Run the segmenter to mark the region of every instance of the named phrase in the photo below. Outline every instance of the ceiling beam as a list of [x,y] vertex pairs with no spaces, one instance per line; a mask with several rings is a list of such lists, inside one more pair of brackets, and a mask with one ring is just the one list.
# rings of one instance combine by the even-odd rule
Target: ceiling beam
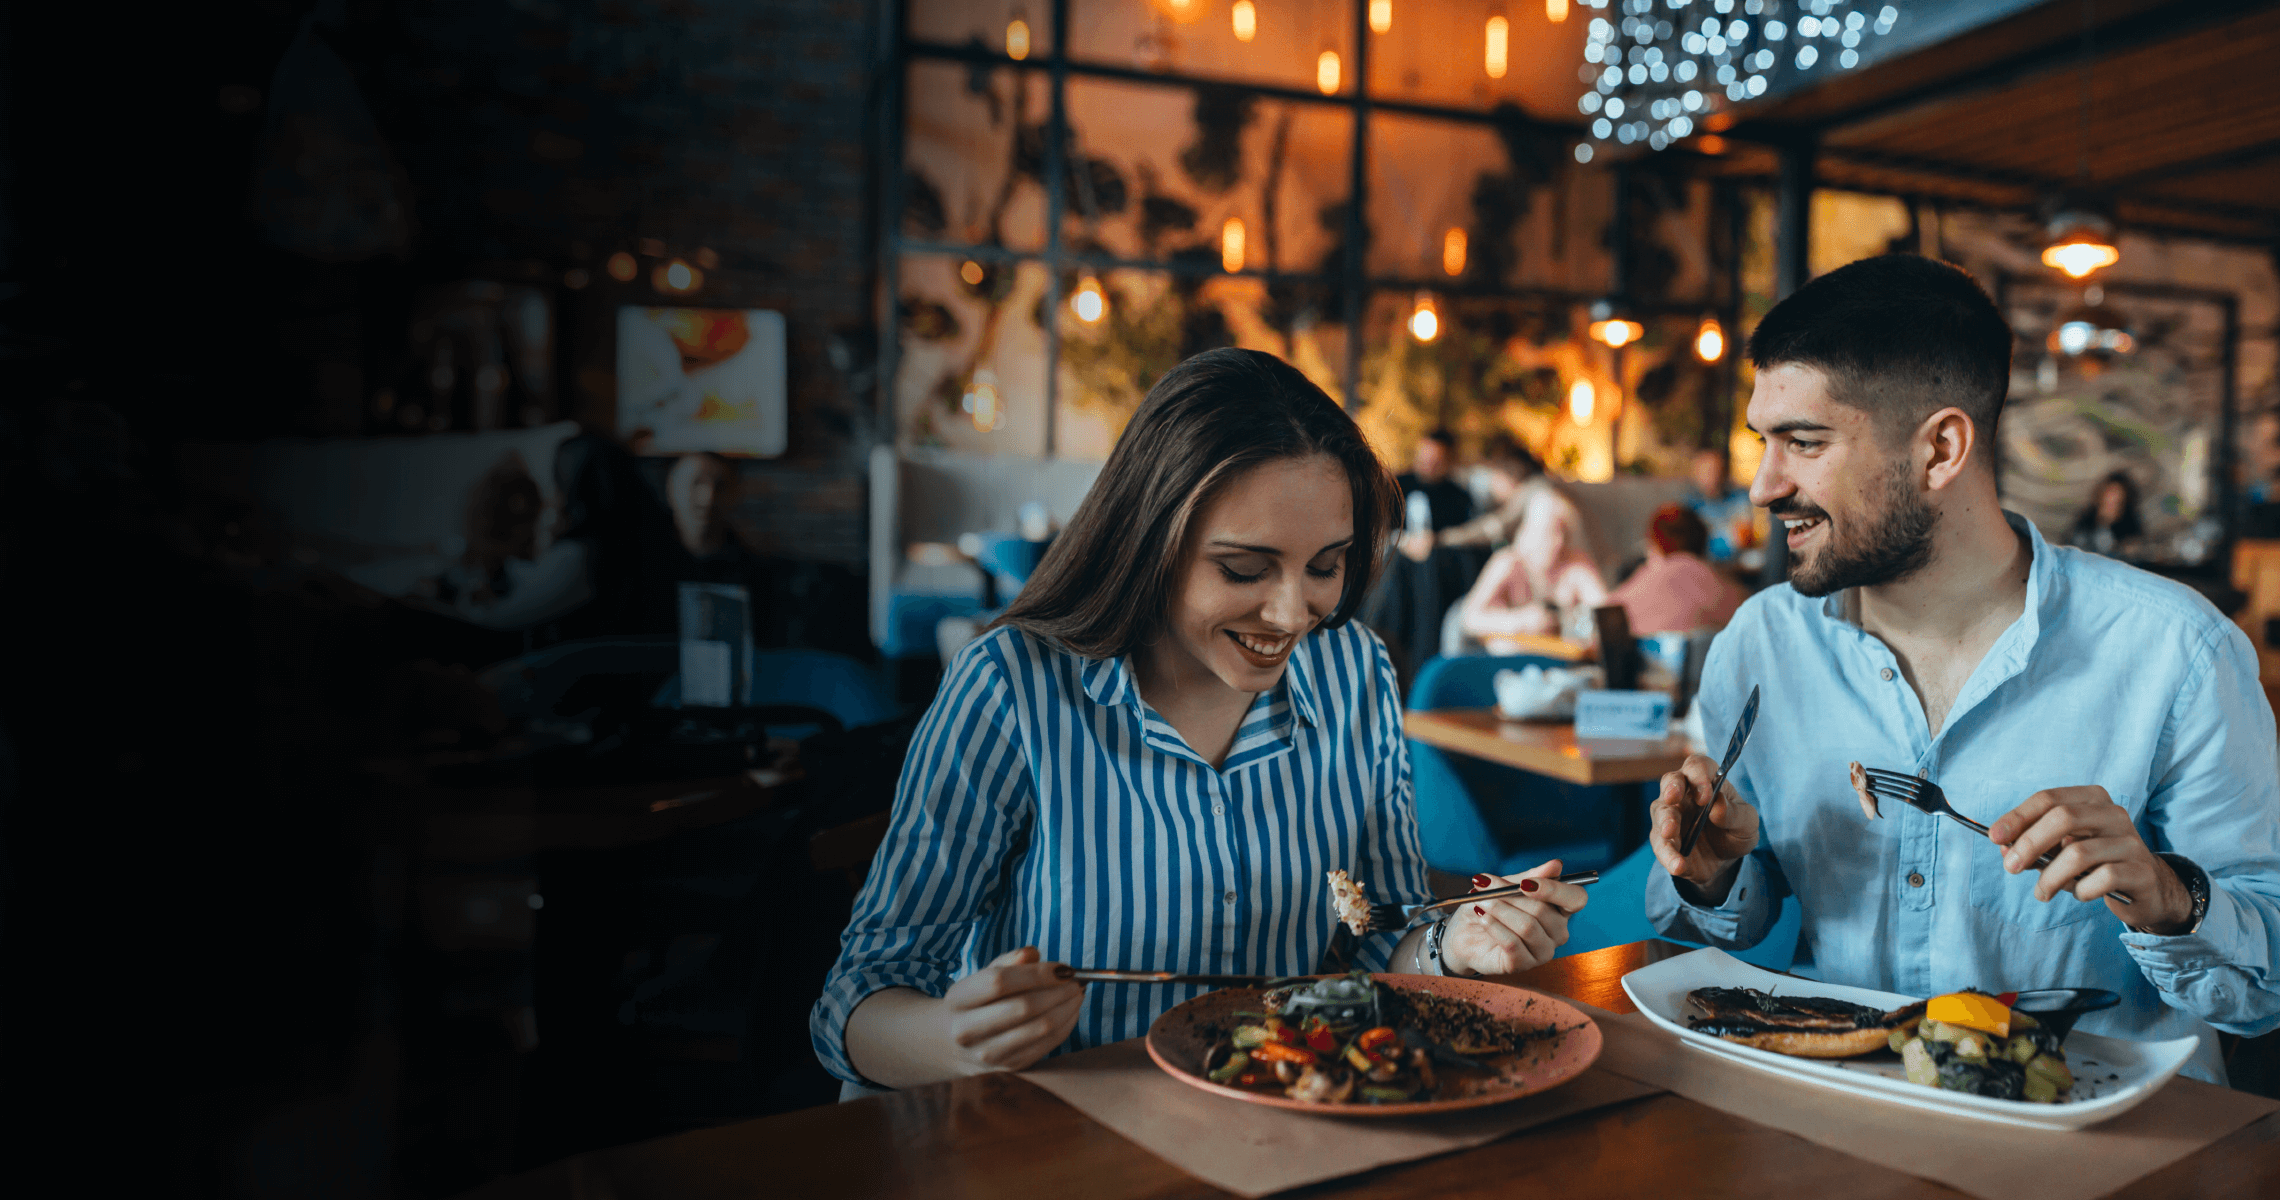
[[[2035,76],[2078,66],[2082,60],[2082,46],[2077,32],[1975,69],[1965,76],[1954,76],[1887,95],[1812,122],[1826,133],[1924,104],[2000,90]],[[2092,50],[2097,58],[2171,40],[2275,7],[2275,0],[2202,0],[2191,4],[2173,4],[2123,17],[2094,29]]]
[[2280,139],[2272,139],[2232,149],[2198,159],[2168,164],[2121,176],[2105,182],[2100,186],[2118,191],[2167,182],[2177,182],[2188,176],[2257,162],[2280,154]]

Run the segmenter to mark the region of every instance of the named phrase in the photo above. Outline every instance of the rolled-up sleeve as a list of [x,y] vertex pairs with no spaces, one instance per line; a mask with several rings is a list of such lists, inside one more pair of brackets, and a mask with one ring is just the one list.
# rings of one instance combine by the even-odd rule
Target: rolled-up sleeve
[[[1371,689],[1377,772],[1363,816],[1362,859],[1355,873],[1358,879],[1370,881],[1379,899],[1405,904],[1422,903],[1431,899],[1415,809],[1413,783],[1404,726],[1404,710],[1394,669],[1381,641],[1372,634],[1366,641],[1373,652]],[[1362,938],[1355,957],[1371,971],[1388,971],[1404,930],[1373,933]]]
[[2202,663],[2171,706],[2165,751],[2142,819],[2153,847],[2187,857],[2209,874],[2212,887],[2208,912],[2196,933],[2173,937],[2125,932],[2121,940],[2146,977],[2168,1001],[2225,1031],[2252,1037],[2280,1028],[2280,782],[2273,713],[2260,685],[2255,655],[2244,634],[2228,623],[2215,623],[2199,647]]
[[1756,946],[1772,928],[1780,915],[1780,902],[1788,893],[1786,881],[1770,852],[1760,849],[1744,857],[1723,903],[1712,908],[1691,904],[1678,893],[1675,879],[1658,865],[1650,871],[1646,897],[1646,914],[1651,924],[1661,933],[1674,938],[1717,946],[1723,949],[1742,950]]
[[846,1056],[846,1019],[864,999],[883,988],[906,987],[940,998],[959,974],[977,921],[998,904],[1005,880],[1004,859],[1025,844],[1033,805],[1032,781],[1018,741],[1012,691],[1005,672],[981,641],[960,656],[916,732],[898,784],[890,824],[842,939],[842,951],[811,1014],[811,1040],[822,1065],[843,1080],[866,1083]]

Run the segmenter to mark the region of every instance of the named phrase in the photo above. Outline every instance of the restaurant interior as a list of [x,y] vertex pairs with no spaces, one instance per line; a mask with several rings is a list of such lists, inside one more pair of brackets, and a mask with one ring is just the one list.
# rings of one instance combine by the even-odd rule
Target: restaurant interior
[[[2190,586],[2242,629],[2280,697],[2280,3],[2244,0],[231,0],[133,11],[40,3],[0,7],[0,487],[6,487],[0,866],[11,974],[5,1035],[19,1159],[152,1194],[227,1198],[1002,1193],[1484,1192],[1520,1172],[1581,1195],[1696,1194],[1667,1172],[1714,1171],[1725,1193],[1994,1194],[1784,1118],[1748,1118],[1659,1080],[1452,1142],[1280,1142],[1338,1168],[1282,1177],[1218,1173],[1010,1075],[844,1102],[809,1023],[888,825],[906,753],[948,667],[1024,589],[1157,379],[1197,352],[1237,346],[1282,358],[1342,406],[1413,498],[1360,621],[1384,641],[1403,693],[1422,847],[1437,887],[1554,858],[1604,874],[1551,970],[1601,1009],[1624,999],[1615,977],[1688,948],[1658,940],[1640,900],[1652,782],[1727,730],[1685,726],[1686,690],[1723,618],[1788,575],[1784,542],[1744,497],[1764,448],[1747,421],[1750,334],[1777,301],[1848,262],[1908,252],[1968,270],[2015,334],[1996,457],[2002,501],[2044,535]],[[2279,1037],[2223,1036],[2228,1075],[2166,1159],[2087,1150],[2106,1186],[2008,1195],[2270,1195],[2280,1180]],[[1473,621],[1492,546],[1442,534],[1495,507],[1512,445],[1573,503],[1566,553],[1600,595],[1532,633]],[[1673,694],[1668,734],[1594,747],[1563,723],[1511,724],[1508,691],[1593,670]],[[1710,565],[1717,613],[1667,616],[1624,585],[1679,544]],[[1783,971],[1798,940],[1796,906],[1745,962]],[[1955,1160],[2002,1179],[2002,1155],[1975,1142]]]

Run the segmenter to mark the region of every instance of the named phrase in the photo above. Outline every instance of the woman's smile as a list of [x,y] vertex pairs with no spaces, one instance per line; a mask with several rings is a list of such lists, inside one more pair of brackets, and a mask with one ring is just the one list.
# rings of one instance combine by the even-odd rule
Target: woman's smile
[[1270,669],[1278,666],[1286,659],[1296,640],[1295,634],[1267,635],[1227,630],[1226,635],[1234,641],[1245,658],[1254,666],[1261,669]]

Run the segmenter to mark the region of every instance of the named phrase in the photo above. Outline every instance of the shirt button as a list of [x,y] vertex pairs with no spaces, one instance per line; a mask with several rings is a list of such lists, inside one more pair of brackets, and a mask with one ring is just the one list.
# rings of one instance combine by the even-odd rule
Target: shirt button
[[1924,886],[1925,878],[1920,872],[1912,872],[1906,877],[1908,884],[1912,887],[1920,887]]
[[1916,774],[1919,779],[1928,780],[1928,769],[1920,769]]
[[1880,671],[1881,680],[1889,682],[1894,679],[1895,672],[1890,668],[1885,668]]
[[1213,805],[1213,811],[1215,815],[1225,815],[1225,807],[1224,803],[1216,802]]
[[1223,893],[1223,899],[1226,903],[1231,904],[1235,903],[1237,899],[1237,892],[1230,890]]

